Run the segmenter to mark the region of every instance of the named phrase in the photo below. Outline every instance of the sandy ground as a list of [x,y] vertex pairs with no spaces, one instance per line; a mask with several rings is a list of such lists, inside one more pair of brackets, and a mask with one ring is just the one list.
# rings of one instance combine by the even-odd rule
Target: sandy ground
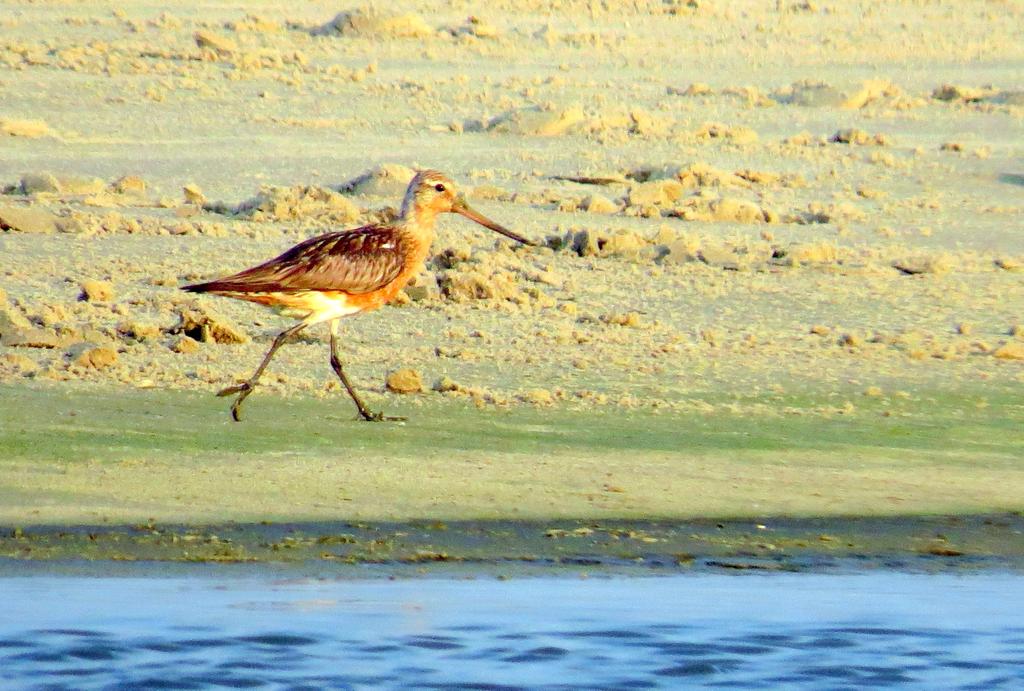
[[[430,266],[412,303],[346,324],[353,375],[362,386],[383,393],[385,372],[405,365],[419,370],[427,390],[447,375],[449,396],[504,403],[703,407],[707,392],[828,390],[843,382],[882,396],[958,381],[1017,387],[1024,377],[1024,240],[1020,233],[1024,96],[1020,3],[729,3],[561,3],[548,13],[534,3],[509,3],[488,12],[468,4],[445,12],[408,2],[395,17],[324,3],[254,5],[249,15],[232,5],[205,4],[163,13],[159,5],[87,3],[4,3],[0,33],[2,155],[2,278],[0,379],[82,380],[211,391],[248,373],[284,322],[254,306],[180,294],[176,285],[244,268],[309,235],[374,218],[400,199],[401,169],[335,195],[346,183],[383,164],[440,167],[462,182],[485,213],[559,249],[491,251],[494,237],[458,218],[445,220],[436,249],[449,257]],[[287,396],[336,391],[320,341],[283,351],[267,387]],[[194,303],[235,327],[243,344],[222,343],[191,321],[180,334],[181,313]],[[558,176],[600,178],[598,185],[558,180]]]
[[[570,416],[654,413],[698,434],[705,416],[728,416],[739,428],[803,420],[769,456],[783,465],[802,441],[848,417],[922,421],[930,406],[980,417],[1003,459],[985,476],[945,467],[916,510],[1012,509],[1024,486],[1003,462],[1019,449],[1024,355],[1024,39],[1024,5],[1018,2],[637,2],[396,3],[393,15],[326,2],[231,4],[0,2],[0,406],[40,412],[33,423],[45,432],[59,396],[95,392],[99,399],[185,390],[207,395],[249,374],[285,321],[255,306],[182,293],[177,286],[243,269],[317,233],[388,217],[413,167],[441,168],[461,183],[478,209],[546,246],[516,249],[461,218],[442,218],[435,258],[399,304],[343,325],[351,374],[371,403],[444,425],[443,406]],[[354,411],[328,368],[325,333],[283,348],[248,409],[256,423],[280,433],[290,425],[350,425]],[[654,491],[692,440],[679,435],[646,479],[652,491],[610,506],[608,514],[683,510]],[[788,497],[823,483],[811,455],[764,495]],[[62,518],[85,521],[93,510],[81,497],[96,477],[83,465],[66,488],[79,507]],[[847,497],[853,513],[891,512],[869,481]],[[410,395],[386,391],[384,377],[400,367],[416,370]],[[5,472],[7,493],[39,482],[19,460]],[[935,487],[975,481],[975,501],[958,504]],[[226,401],[183,397],[197,415],[226,414]],[[267,470],[263,459],[247,458],[248,488]],[[595,463],[618,463],[617,451],[590,446]],[[167,507],[200,515],[210,496]],[[728,511],[728,501],[686,508],[687,512]],[[113,428],[130,418],[99,404]],[[918,460],[944,463],[929,441]],[[438,483],[457,472],[437,461]],[[460,510],[487,507],[486,492]],[[81,450],[63,448],[68,460],[88,460]],[[361,478],[370,497],[381,476]],[[577,515],[553,499],[553,515]],[[412,501],[405,516],[431,508]],[[798,501],[806,513],[828,506]],[[570,471],[558,482],[580,485]]]

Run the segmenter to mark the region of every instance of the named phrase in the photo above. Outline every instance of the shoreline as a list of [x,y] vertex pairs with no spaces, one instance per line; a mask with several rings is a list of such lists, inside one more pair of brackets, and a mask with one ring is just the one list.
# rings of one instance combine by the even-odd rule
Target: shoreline
[[486,521],[390,523],[273,523],[204,525],[64,526],[0,527],[0,577],[24,575],[180,576],[215,577],[306,577],[352,579],[431,577],[443,578],[569,576],[652,576],[713,573],[802,573],[847,574],[885,570],[919,574],[1003,572],[1024,574],[1024,513],[990,515],[808,518],[762,517],[754,520],[634,521]]

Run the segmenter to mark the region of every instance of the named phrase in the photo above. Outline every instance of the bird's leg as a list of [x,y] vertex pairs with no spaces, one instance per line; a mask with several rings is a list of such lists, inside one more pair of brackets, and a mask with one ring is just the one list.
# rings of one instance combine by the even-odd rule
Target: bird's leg
[[338,355],[337,340],[337,320],[330,322],[330,341],[331,353],[330,362],[333,369],[339,378],[357,407],[359,413],[363,420],[372,422],[387,421],[404,421],[408,418],[397,416],[387,416],[380,412],[374,413],[369,410],[358,395],[343,370],[342,364]]
[[231,416],[236,421],[240,421],[240,407],[242,403],[254,389],[259,379],[275,353],[285,342],[305,328],[307,324],[303,322],[287,329],[278,335],[256,370],[249,379],[237,385],[226,388],[218,392],[217,396],[222,397],[237,394],[237,398],[231,406]]

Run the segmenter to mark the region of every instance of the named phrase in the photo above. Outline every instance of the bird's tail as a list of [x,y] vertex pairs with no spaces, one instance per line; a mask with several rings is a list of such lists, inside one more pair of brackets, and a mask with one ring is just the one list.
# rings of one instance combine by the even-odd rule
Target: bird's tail
[[182,286],[181,289],[188,292],[197,293],[204,293],[213,290],[216,283],[215,281],[213,282],[207,282]]

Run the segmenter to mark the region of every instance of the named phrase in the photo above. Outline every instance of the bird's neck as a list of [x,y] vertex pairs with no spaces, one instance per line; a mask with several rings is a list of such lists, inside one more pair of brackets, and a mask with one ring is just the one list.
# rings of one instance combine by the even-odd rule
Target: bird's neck
[[402,208],[398,222],[404,231],[429,245],[435,234],[434,229],[438,212],[431,208],[417,204],[414,200],[407,199]]

